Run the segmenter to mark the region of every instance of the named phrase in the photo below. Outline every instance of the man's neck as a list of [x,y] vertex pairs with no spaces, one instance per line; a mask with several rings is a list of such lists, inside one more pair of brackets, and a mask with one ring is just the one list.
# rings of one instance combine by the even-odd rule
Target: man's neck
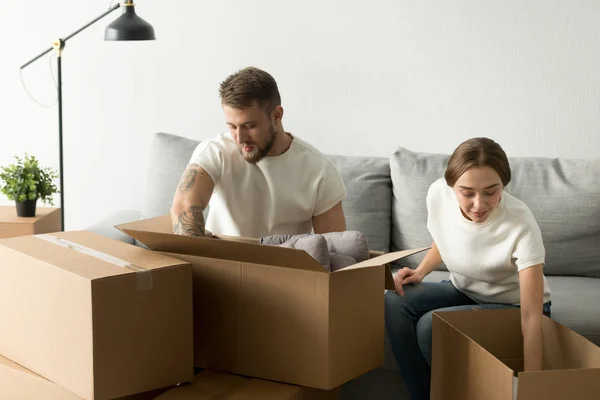
[[279,127],[277,131],[276,137],[272,147],[267,156],[278,156],[284,154],[288,150],[291,145],[293,138],[292,136],[284,131],[283,127]]

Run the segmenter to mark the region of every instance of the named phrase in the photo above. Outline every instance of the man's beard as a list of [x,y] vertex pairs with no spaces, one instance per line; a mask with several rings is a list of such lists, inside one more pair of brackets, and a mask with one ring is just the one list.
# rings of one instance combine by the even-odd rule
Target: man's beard
[[253,150],[249,152],[244,151],[244,143],[238,144],[238,149],[246,161],[251,164],[256,164],[265,157],[266,157],[270,150],[272,149],[275,139],[277,133],[274,125],[272,123],[269,129],[269,135],[266,141],[262,147],[255,143]]

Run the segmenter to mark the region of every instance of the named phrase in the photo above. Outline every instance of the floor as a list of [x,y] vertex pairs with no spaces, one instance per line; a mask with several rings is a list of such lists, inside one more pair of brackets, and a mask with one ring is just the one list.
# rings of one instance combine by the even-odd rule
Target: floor
[[391,400],[408,400],[409,398],[401,376],[397,370],[376,369],[343,385],[341,391],[341,400],[368,400],[372,399]]

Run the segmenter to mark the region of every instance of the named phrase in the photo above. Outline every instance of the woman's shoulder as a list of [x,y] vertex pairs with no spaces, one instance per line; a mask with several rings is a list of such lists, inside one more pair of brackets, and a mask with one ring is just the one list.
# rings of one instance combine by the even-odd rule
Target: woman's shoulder
[[531,210],[527,204],[509,193],[504,192],[503,196],[505,197],[504,208],[508,216],[509,216],[516,221],[524,224],[537,226],[537,222]]
[[429,209],[434,204],[436,209],[447,203],[451,198],[452,193],[452,189],[448,186],[444,178],[442,177],[431,183],[428,189],[426,197],[426,202]]
[[428,197],[431,196],[437,196],[442,195],[447,193],[450,188],[447,184],[445,180],[446,179],[442,177],[432,182],[434,183],[431,183],[428,189]]

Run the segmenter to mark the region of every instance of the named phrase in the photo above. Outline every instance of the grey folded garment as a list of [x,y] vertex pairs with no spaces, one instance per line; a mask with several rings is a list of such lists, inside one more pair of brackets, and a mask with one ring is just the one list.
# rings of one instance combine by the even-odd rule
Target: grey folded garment
[[327,242],[328,248],[330,253],[335,253],[350,257],[356,260],[356,262],[361,262],[369,259],[369,250],[367,241],[363,234],[359,231],[353,230],[338,232],[331,232],[322,234]]
[[[272,245],[276,245],[282,247],[304,250],[323,266],[326,270],[331,271],[330,260],[329,254],[327,248],[327,244],[324,237],[320,235],[310,235],[301,235],[291,236],[286,240],[277,244],[273,243]],[[263,239],[261,239],[261,244],[272,244],[270,243],[263,243]]]
[[264,245],[273,245],[304,250],[322,265],[327,270],[332,272],[359,262],[366,261],[369,257],[369,253],[367,240],[361,232],[357,231],[346,231],[342,232],[333,232],[322,234],[310,234],[290,235],[282,234],[267,236],[260,239],[260,243]]

